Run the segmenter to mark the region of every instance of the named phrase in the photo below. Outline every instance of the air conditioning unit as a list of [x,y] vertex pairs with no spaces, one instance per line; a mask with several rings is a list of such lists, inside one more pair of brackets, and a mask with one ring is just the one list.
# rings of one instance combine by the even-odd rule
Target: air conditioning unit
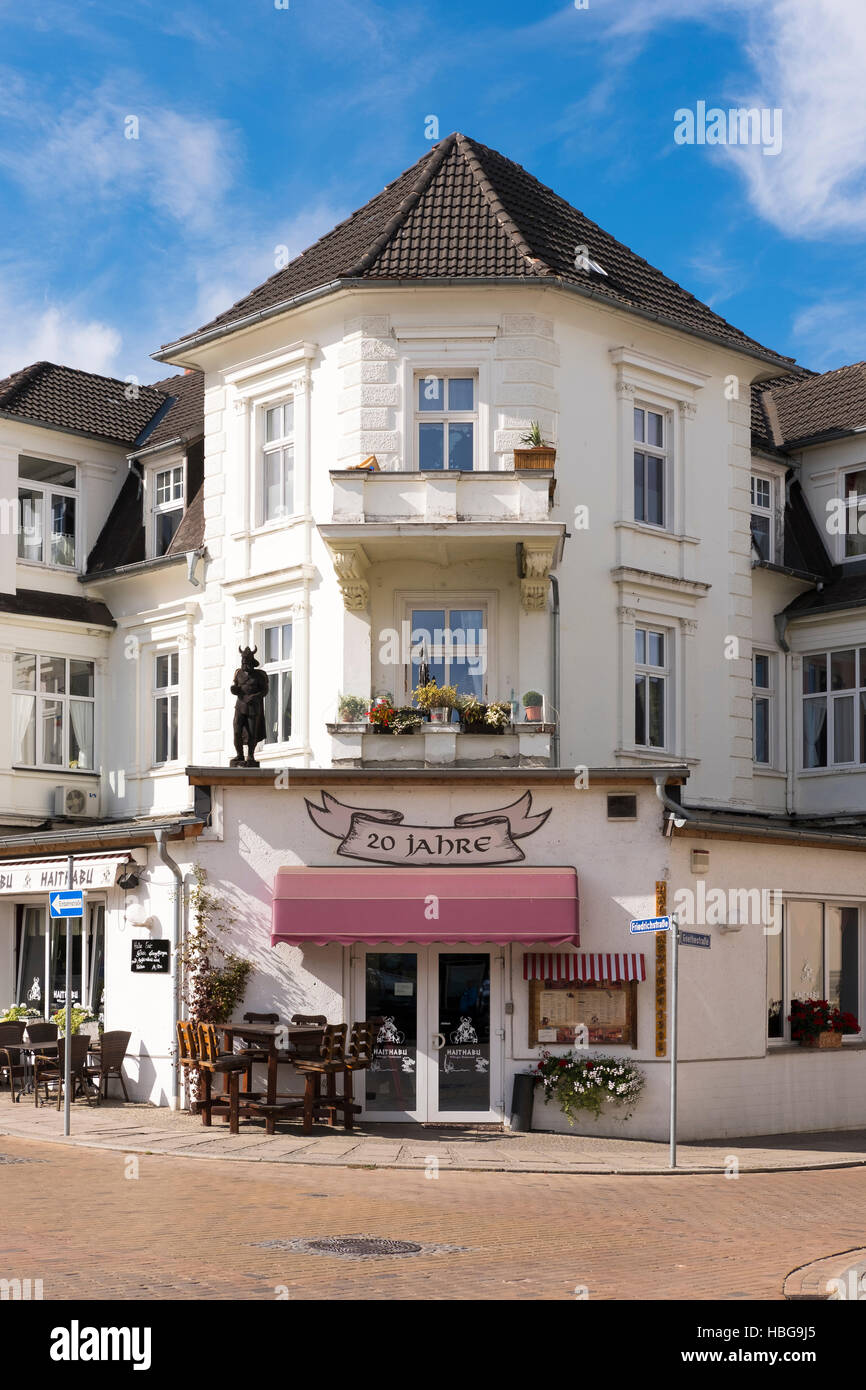
[[99,789],[91,786],[75,784],[63,784],[55,787],[54,796],[54,815],[58,817],[85,818],[92,818],[99,815]]

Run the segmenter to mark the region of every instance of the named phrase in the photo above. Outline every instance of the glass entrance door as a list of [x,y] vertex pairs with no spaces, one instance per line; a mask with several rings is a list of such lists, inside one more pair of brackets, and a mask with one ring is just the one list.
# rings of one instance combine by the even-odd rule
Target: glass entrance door
[[357,1096],[367,1117],[374,1121],[495,1122],[502,1119],[502,1054],[500,952],[495,949],[418,947],[413,950],[397,949],[361,952],[356,973],[354,1017],[364,1015],[374,1028],[373,1065],[358,1076],[365,1093]]

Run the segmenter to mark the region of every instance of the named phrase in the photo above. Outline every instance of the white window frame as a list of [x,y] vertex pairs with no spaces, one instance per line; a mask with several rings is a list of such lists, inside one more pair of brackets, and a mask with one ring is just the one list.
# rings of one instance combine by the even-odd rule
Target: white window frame
[[[13,712],[17,704],[15,697],[28,698],[34,702],[35,734],[34,762],[30,763],[15,762],[14,767],[48,770],[56,773],[85,772],[92,774],[98,773],[96,745],[97,736],[96,713],[96,696],[97,664],[95,658],[64,655],[20,650],[15,655],[34,656],[36,660],[34,690],[27,690],[14,686],[14,660],[12,670]],[[70,736],[72,730],[70,700],[88,704],[93,708],[93,768],[70,767]],[[63,743],[63,762],[51,763],[42,760],[43,746],[41,709],[45,702],[60,703],[62,711]],[[59,660],[65,663],[65,693],[54,694],[40,691],[40,664],[42,660],[49,661]],[[70,695],[70,667],[72,661],[87,662],[93,669],[93,696]]]
[[[671,410],[642,398],[636,398],[633,403],[632,424],[632,501],[630,519],[638,525],[650,527],[657,532],[670,531],[673,508],[671,502],[672,473],[670,443],[673,432],[673,414]],[[634,460],[635,452],[662,460],[662,522],[657,522],[635,516]],[[646,417],[650,413],[661,417],[663,443],[661,447],[637,440],[635,415],[639,410],[644,416],[644,434],[647,434]],[[648,493],[646,467],[644,463],[644,512]]]
[[[844,499],[844,531],[838,536],[837,555],[838,562],[843,564],[866,559],[866,535],[861,533],[861,526],[866,533],[866,492],[849,494],[846,490],[846,481],[850,475],[862,472],[866,474],[866,461],[859,464],[841,469],[839,473],[839,488],[837,496]],[[847,546],[849,533],[856,536],[862,541],[864,548],[857,553],[847,554]]]
[[[446,369],[415,370],[413,381],[413,444],[419,472],[421,468],[420,428],[421,424],[440,424],[444,425],[443,438],[443,466],[441,470],[427,470],[432,472],[453,473],[478,471],[479,440],[479,373],[477,368],[450,368]],[[472,469],[468,470],[453,470],[448,467],[448,441],[449,429],[451,424],[473,423]],[[459,380],[472,379],[474,408],[470,411],[457,411],[448,409],[449,382],[454,379]],[[426,412],[419,408],[419,389],[422,383],[440,379],[443,383],[443,410]]]
[[[148,487],[150,498],[150,521],[147,553],[149,558],[155,559],[162,558],[167,552],[181,523],[186,503],[186,458],[178,462],[153,463],[149,468]],[[180,517],[168,547],[161,554],[157,554],[157,518],[161,515],[179,511]],[[159,478],[166,474],[171,474],[171,496],[163,501],[158,500],[158,488]],[[180,490],[179,496],[175,494],[175,488],[178,484],[176,473],[180,474],[179,484]]]
[[[152,665],[152,713],[153,727],[152,750],[152,766],[156,768],[170,766],[180,761],[181,740],[180,695],[181,691],[180,672],[180,651],[178,646],[166,646],[162,648],[154,648],[151,654]],[[173,756],[162,759],[158,758],[158,740],[161,715],[159,707],[165,704],[168,720],[167,729],[170,733],[172,705],[175,712],[176,746]],[[166,657],[169,662],[169,672],[171,676],[171,661],[175,662],[175,680],[162,687],[157,684],[159,660]]]
[[[80,477],[81,465],[74,461],[21,452],[18,456],[16,467],[18,473],[16,499],[16,524],[20,529],[23,524],[18,493],[23,490],[40,494],[42,515],[42,559],[36,559],[22,555],[16,553],[17,563],[37,566],[66,573],[74,572],[80,569],[81,533],[82,526]],[[72,565],[61,564],[50,559],[52,537],[51,524],[51,500],[53,494],[73,500],[75,504],[74,556]],[[38,482],[20,476],[21,461],[26,459],[74,469],[76,480],[73,488],[58,484]]]
[[[801,653],[799,699],[799,737],[798,768],[805,775],[837,771],[856,770],[866,766],[866,736],[861,740],[860,702],[862,694],[866,692],[866,642],[860,641],[842,645],[836,644],[817,651],[812,650]],[[826,703],[827,760],[825,764],[807,766],[804,759],[805,707],[807,702],[817,702],[823,699]],[[853,698],[854,708],[854,760],[840,762],[835,759],[835,722],[833,706],[836,699]],[[853,650],[855,654],[855,679],[859,682],[854,686],[832,691],[830,684],[832,673],[831,659],[833,655]],[[827,691],[810,695],[805,692],[805,666],[808,661],[823,658],[827,664]]]
[[[754,766],[759,769],[772,769],[775,765],[776,710],[775,653],[760,649],[754,649],[752,655],[752,753]],[[767,702],[767,741],[768,757],[766,761],[759,761],[756,756],[756,705],[759,700]],[[758,686],[756,680],[756,660],[759,656],[767,659],[768,667],[768,687]]]
[[[294,393],[288,392],[273,400],[262,401],[257,410],[258,459],[257,472],[258,512],[257,519],[259,526],[273,526],[282,524],[297,514],[297,495],[298,487],[296,438],[297,434],[296,405]],[[285,470],[280,472],[281,510],[274,516],[266,515],[266,466],[269,456],[276,454],[282,455],[289,450],[292,454],[292,489],[291,506],[286,505],[285,492]],[[272,440],[267,440],[267,420],[269,412],[279,409],[283,412],[285,424],[285,410],[290,407],[292,412],[292,428],[289,434],[284,433]]]
[[[647,731],[649,735],[649,678],[661,679],[663,683],[664,720],[663,743],[659,745],[648,742],[640,743],[637,739],[636,712],[636,697],[632,694],[633,732],[634,748],[644,751],[665,753],[670,751],[671,730],[672,726],[670,701],[673,664],[671,646],[673,635],[671,630],[650,621],[635,623],[634,632],[635,636],[633,648],[633,691],[637,686],[637,677],[643,676],[646,695],[645,703]],[[639,663],[636,654],[636,636],[638,632],[644,632],[645,658],[648,652],[648,637],[650,633],[661,635],[663,641],[664,661],[661,666],[655,666],[646,659]]]
[[[398,633],[405,634],[405,643],[401,635],[401,647],[410,647],[413,610],[422,608],[450,610],[460,608],[481,608],[486,626],[486,669],[484,673],[485,700],[503,699],[499,685],[499,666],[501,654],[498,649],[498,596],[494,591],[484,590],[445,592],[441,591],[401,591],[395,594],[395,628]],[[373,684],[391,691],[396,705],[412,704],[411,665],[401,661],[399,677],[392,677],[389,670],[385,670]]]
[[[294,619],[292,613],[285,616],[269,616],[265,618],[257,618],[255,626],[255,644],[258,648],[257,657],[260,661],[261,667],[267,674],[271,682],[285,673],[290,674],[292,681],[291,730],[288,740],[262,741],[261,748],[271,753],[280,749],[287,749],[297,743],[297,691],[295,649],[296,636]],[[292,656],[287,659],[281,656],[277,662],[265,662],[264,657],[266,646],[265,634],[267,629],[275,628],[279,630],[288,626],[292,632]]]
[[398,443],[398,470],[419,472],[418,450],[415,425],[417,377],[475,375],[477,379],[476,407],[478,420],[475,441],[474,472],[504,471],[512,469],[513,445],[509,436],[494,439],[491,424],[491,405],[494,375],[494,345],[499,333],[498,326],[447,326],[411,327],[395,324],[393,331],[401,353],[400,376],[401,389],[400,436]]
[[[791,955],[789,939],[789,909],[792,904],[807,902],[818,903],[822,909],[822,993],[813,997],[829,998],[829,934],[827,930],[827,917],[829,909],[854,908],[858,913],[858,962],[856,1015],[860,1024],[860,1033],[843,1035],[843,1047],[860,1042],[864,1039],[866,1011],[866,904],[862,900],[831,897],[826,898],[806,894],[796,896],[786,895],[782,904],[782,927],[781,931],[783,996],[781,1013],[783,1022],[783,1031],[780,1037],[767,1037],[768,1049],[791,1043],[791,1025],[788,1020],[794,995],[791,986]],[[767,972],[765,964],[765,1005],[769,1004]],[[767,1031],[770,1025],[767,1017]],[[770,938],[768,934],[768,950]]]
[[[753,517],[767,518],[768,524],[768,556],[759,556],[752,540],[753,556],[766,563],[775,563],[777,549],[776,540],[776,478],[772,474],[752,470],[750,474],[750,524]],[[769,503],[765,506],[754,501],[755,484],[766,484],[769,489]]]

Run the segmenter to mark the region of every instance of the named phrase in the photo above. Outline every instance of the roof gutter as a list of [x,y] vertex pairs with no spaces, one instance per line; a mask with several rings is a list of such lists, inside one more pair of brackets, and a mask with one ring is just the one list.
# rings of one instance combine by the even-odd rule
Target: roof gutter
[[133,826],[119,825],[115,827],[104,826],[88,828],[85,821],[58,831],[48,831],[35,836],[27,837],[21,835],[0,837],[0,852],[8,850],[21,854],[27,846],[34,846],[36,851],[65,846],[72,841],[85,840],[101,843],[117,842],[118,848],[137,848],[155,841],[157,831],[163,831],[170,839],[183,839],[187,827],[203,828],[204,821],[192,819],[184,821],[163,821],[151,825]]
[[608,309],[614,309],[689,335],[727,350],[749,356],[789,373],[793,372],[808,376],[813,375],[791,359],[741,345],[728,343],[718,337],[684,325],[664,315],[632,305],[616,302],[596,289],[573,284],[558,276],[521,278],[489,276],[467,277],[450,276],[415,280],[373,280],[355,277],[340,278],[227,324],[212,328],[164,346],[151,355],[155,360],[172,364],[177,354],[212,342],[340,290],[384,288],[459,287],[465,288],[479,285],[514,286],[539,289],[554,287],[598,302]]

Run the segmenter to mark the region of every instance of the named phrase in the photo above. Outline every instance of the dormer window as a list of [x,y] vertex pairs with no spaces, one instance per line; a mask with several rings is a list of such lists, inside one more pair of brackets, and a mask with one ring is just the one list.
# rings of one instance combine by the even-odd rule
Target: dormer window
[[180,464],[164,469],[154,470],[153,484],[152,555],[159,558],[167,553],[182,518],[184,507],[184,466]]
[[773,479],[768,476],[752,473],[750,481],[751,523],[751,532],[753,548],[760,560],[771,564],[774,558],[774,524]]
[[27,562],[74,569],[76,563],[76,546],[77,470],[73,465],[20,455],[18,471],[18,558]]

